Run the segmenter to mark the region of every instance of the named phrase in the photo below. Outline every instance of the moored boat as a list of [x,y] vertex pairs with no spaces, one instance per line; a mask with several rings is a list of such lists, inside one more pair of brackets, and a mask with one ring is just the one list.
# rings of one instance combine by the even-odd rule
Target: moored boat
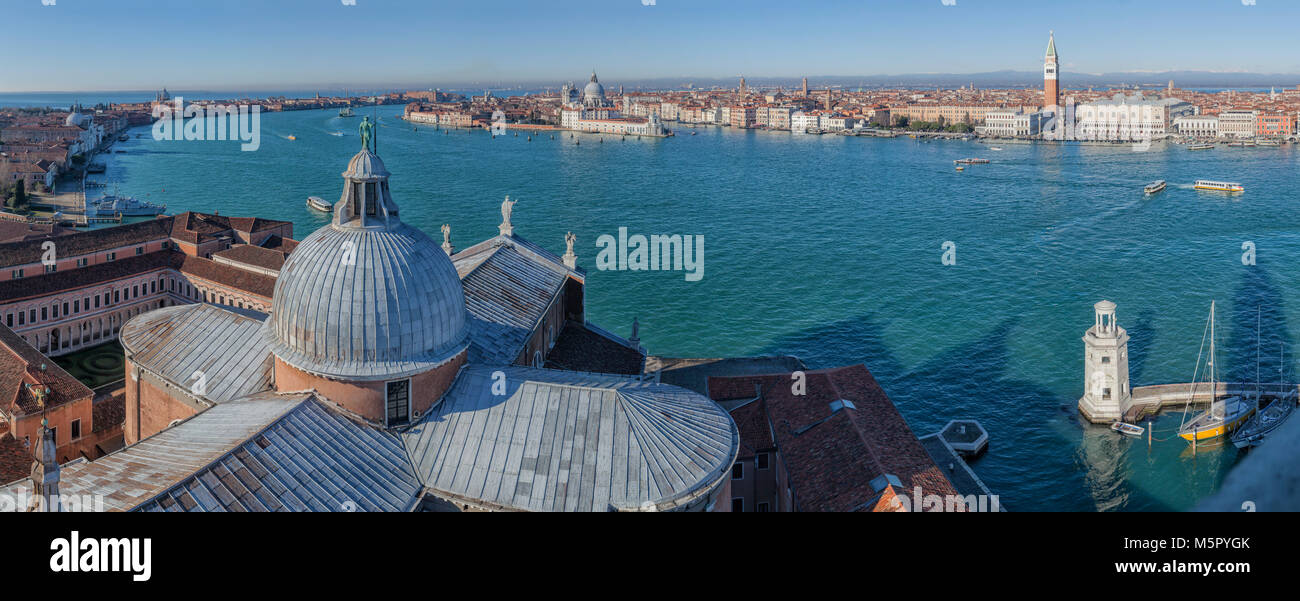
[[[1237,396],[1220,399],[1218,395],[1215,336],[1215,302],[1212,301],[1207,327],[1209,338],[1209,357],[1203,369],[1208,382],[1198,382],[1194,377],[1187,404],[1189,408],[1195,399],[1198,384],[1208,384],[1210,399],[1210,405],[1208,409],[1187,420],[1186,408],[1178,432],[1180,437],[1194,445],[1228,436],[1244,423],[1254,412],[1254,406]],[[1196,366],[1198,372],[1201,366],[1199,354]]]
[[309,208],[324,212],[333,212],[333,205],[316,196],[308,196],[306,203]]
[[1215,145],[1211,143],[1202,143],[1198,144],[1192,144],[1188,146],[1188,150],[1207,150],[1214,149]]
[[1166,189],[1167,185],[1166,180],[1157,180],[1144,186],[1144,193],[1148,195],[1158,193]]
[[129,217],[136,216],[155,216],[161,214],[165,211],[165,205],[158,205],[145,201],[141,201],[129,196],[120,196],[116,194],[105,196],[88,204],[88,213],[96,215],[120,215]]
[[1136,437],[1141,436],[1144,432],[1146,428],[1120,421],[1115,421],[1111,426],[1112,430],[1124,435]]
[[1283,349],[1279,348],[1279,392],[1275,394],[1266,394],[1262,392],[1259,373],[1260,359],[1261,321],[1262,309],[1257,309],[1257,368],[1256,389],[1253,395],[1255,413],[1232,434],[1231,440],[1237,448],[1247,448],[1259,445],[1269,434],[1277,429],[1295,412],[1297,397],[1296,385],[1287,383],[1284,371]]
[[1244,187],[1240,183],[1209,180],[1197,180],[1194,185],[1194,189],[1203,190],[1219,191],[1230,192],[1240,192],[1244,191]]

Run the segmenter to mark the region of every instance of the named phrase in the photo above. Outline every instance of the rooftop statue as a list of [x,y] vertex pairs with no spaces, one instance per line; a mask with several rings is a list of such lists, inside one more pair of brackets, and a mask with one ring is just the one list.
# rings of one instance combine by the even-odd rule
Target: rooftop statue
[[374,131],[375,124],[370,120],[369,116],[365,116],[359,126],[359,132],[364,150],[374,151],[373,145]]

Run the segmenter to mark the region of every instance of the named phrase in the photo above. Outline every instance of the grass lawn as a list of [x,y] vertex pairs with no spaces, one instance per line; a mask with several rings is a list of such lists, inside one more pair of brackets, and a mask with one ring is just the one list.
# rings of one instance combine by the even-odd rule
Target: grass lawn
[[106,343],[54,358],[57,364],[87,386],[93,388],[112,382],[123,379],[125,375],[124,366],[124,350],[117,341],[111,341]]

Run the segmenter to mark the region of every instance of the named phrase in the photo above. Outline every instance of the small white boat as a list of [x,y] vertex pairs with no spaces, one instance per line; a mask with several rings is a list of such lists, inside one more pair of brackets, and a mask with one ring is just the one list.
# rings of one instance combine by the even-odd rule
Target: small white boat
[[329,132],[329,135],[337,137],[343,137],[345,134],[343,132],[335,131],[333,132]]
[[1188,150],[1207,150],[1214,149],[1215,145],[1211,143],[1204,143],[1200,144],[1193,144],[1188,146]]
[[332,212],[334,206],[319,197],[315,196],[308,196],[306,203],[309,208],[324,212]]
[[965,158],[954,160],[954,163],[959,164],[986,164],[990,162],[988,159],[978,158]]
[[991,150],[996,151],[1002,151],[1003,149],[1004,148],[993,146],[995,147],[990,147]]
[[1111,424],[1111,429],[1123,435],[1137,437],[1141,436],[1146,431],[1143,427],[1132,424],[1129,424],[1121,421],[1117,421]]
[[1144,186],[1144,193],[1149,195],[1158,193],[1166,189],[1167,185],[1166,180],[1158,180]]

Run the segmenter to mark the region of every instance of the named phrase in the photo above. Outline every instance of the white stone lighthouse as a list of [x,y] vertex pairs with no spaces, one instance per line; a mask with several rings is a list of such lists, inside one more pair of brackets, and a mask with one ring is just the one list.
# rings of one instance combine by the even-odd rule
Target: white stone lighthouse
[[1083,336],[1085,347],[1085,390],[1077,406],[1087,419],[1095,423],[1109,423],[1120,419],[1131,404],[1127,346],[1128,340],[1127,332],[1116,324],[1116,305],[1112,302],[1104,300],[1095,304],[1095,323]]

